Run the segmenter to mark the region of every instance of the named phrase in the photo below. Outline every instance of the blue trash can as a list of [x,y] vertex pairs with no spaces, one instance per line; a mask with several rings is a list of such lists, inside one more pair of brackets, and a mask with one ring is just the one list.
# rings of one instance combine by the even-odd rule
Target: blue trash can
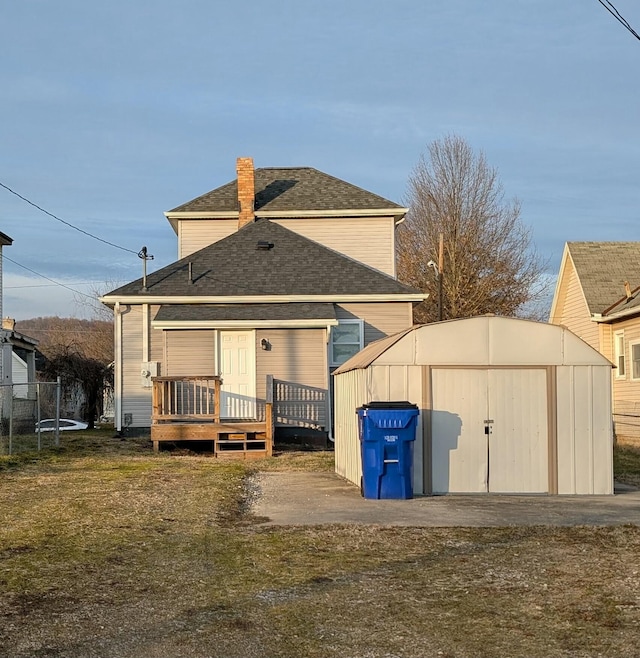
[[376,499],[409,499],[413,497],[412,479],[413,469],[413,448],[419,411],[417,405],[404,401],[396,402],[372,402],[356,409],[359,421],[359,435],[361,446],[362,470],[362,493],[365,498]]

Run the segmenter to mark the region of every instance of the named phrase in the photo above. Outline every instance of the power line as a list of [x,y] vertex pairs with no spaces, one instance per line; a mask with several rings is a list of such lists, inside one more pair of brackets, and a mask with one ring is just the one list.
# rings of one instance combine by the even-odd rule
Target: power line
[[0,181],[0,186],[19,198],[47,215],[69,227],[85,235],[115,248],[137,255],[138,252],[119,245],[99,237],[88,232],[64,220],[33,202],[1,182]]
[[615,19],[619,22],[636,38],[640,41],[640,36],[631,26],[628,21],[624,18],[613,4],[613,3],[608,0],[597,0],[609,13],[613,15]]
[[[39,288],[50,287],[54,287],[59,284],[41,284],[19,285],[15,285],[11,286],[3,285],[3,290],[14,289]],[[99,281],[93,281],[91,282],[75,282],[68,285],[94,285],[104,283]]]
[[88,298],[89,299],[94,299],[94,297],[92,296],[76,290],[66,285],[56,281],[40,273],[13,260],[4,254],[2,258],[28,271],[47,280],[56,285],[64,288],[74,293]]

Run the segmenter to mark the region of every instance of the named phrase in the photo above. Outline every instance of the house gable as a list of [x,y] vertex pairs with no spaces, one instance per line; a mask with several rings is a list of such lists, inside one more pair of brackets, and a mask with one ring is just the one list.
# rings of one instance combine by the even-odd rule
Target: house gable
[[568,245],[566,245],[551,311],[550,322],[554,324],[564,325],[579,336],[595,349],[600,349],[598,327],[596,323],[591,320],[591,314],[585,298],[584,292],[569,249]]
[[244,207],[248,205],[247,198],[254,198],[252,216],[271,219],[300,234],[391,276],[395,276],[395,226],[408,210],[387,199],[313,168],[263,168],[255,170],[254,185],[250,185],[251,159],[240,158],[238,162],[238,174],[241,184],[239,189],[237,179],[165,213],[178,236],[178,257],[183,258],[235,232],[246,220],[239,221],[238,193],[245,198]]

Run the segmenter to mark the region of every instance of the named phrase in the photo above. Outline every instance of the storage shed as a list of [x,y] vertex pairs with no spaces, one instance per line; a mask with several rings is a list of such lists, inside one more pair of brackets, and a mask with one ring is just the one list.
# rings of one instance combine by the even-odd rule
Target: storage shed
[[611,363],[565,327],[492,315],[416,326],[370,344],[334,372],[336,473],[360,485],[361,466],[356,407],[372,401],[406,400],[418,405],[421,411],[414,450],[413,486],[415,494],[481,493],[613,494],[613,439],[611,409]]

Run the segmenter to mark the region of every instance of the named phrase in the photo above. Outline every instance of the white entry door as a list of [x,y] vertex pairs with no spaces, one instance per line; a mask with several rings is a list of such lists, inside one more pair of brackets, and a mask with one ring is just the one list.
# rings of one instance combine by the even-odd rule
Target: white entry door
[[487,370],[433,369],[432,374],[432,488],[434,493],[474,493],[489,492],[512,493],[542,493],[548,491],[548,440],[546,370],[540,369],[505,369]]
[[253,331],[221,331],[220,336],[220,375],[222,379],[221,394],[221,417],[226,419],[255,418],[256,414],[256,372],[255,337]]

